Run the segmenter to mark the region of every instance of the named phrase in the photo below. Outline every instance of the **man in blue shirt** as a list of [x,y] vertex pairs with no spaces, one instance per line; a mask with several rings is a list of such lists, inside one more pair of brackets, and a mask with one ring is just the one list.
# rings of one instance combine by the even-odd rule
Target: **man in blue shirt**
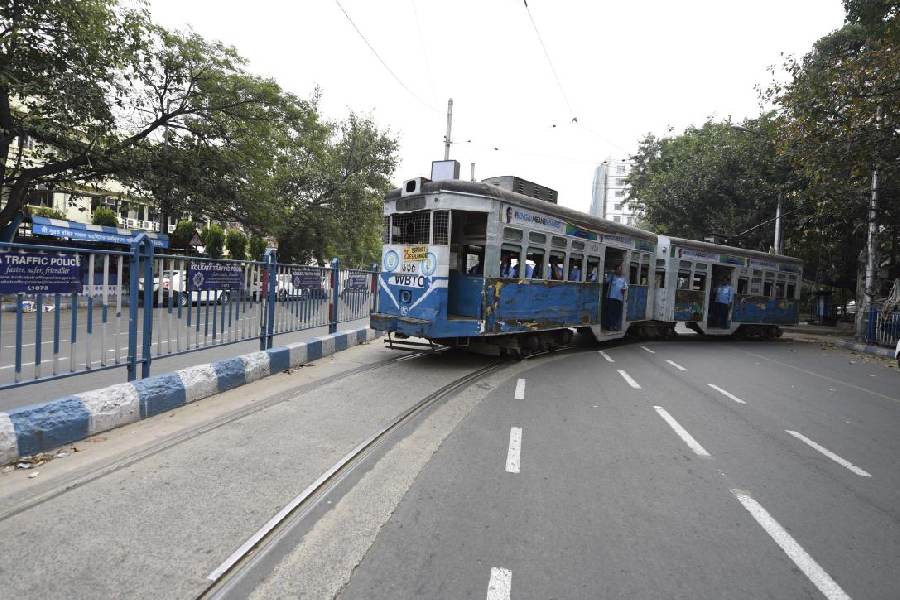
[[723,279],[714,292],[714,301],[712,306],[714,319],[713,318],[713,327],[728,328],[728,314],[733,296],[733,291],[729,281]]
[[617,331],[621,329],[621,321],[623,310],[623,306],[625,299],[625,293],[628,288],[628,284],[622,275],[623,270],[621,264],[615,268],[615,273],[608,276],[608,288],[605,300],[604,323],[603,328],[608,331]]

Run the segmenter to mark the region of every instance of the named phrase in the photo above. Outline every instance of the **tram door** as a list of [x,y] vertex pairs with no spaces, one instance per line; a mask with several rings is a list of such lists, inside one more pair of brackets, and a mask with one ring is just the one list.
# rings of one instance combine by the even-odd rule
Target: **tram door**
[[[626,260],[627,256],[626,251],[606,246],[605,250],[603,267],[604,273],[602,280],[601,315],[601,326],[604,331],[621,331],[626,308],[627,292],[621,288],[621,281],[628,282],[628,276]],[[616,276],[621,276],[621,280],[617,283]]]
[[481,318],[481,303],[486,264],[485,258],[487,214],[482,212],[452,211],[451,226],[448,292],[447,299],[447,319],[459,318],[476,319]]
[[[727,328],[730,322],[734,296],[735,283],[734,278],[735,267],[719,265],[712,265],[711,273],[710,290],[708,296],[707,327],[712,328]],[[727,291],[719,289],[725,284],[729,287]]]

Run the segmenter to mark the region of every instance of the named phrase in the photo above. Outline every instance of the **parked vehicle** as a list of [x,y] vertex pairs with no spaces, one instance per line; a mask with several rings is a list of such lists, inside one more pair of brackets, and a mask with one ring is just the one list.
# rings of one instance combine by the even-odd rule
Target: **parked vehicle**
[[[173,303],[182,306],[201,304],[223,304],[229,302],[233,292],[229,290],[224,290],[188,291],[188,283],[186,279],[186,272],[182,270],[175,271],[164,271],[162,275],[162,305],[168,305],[168,297],[173,296]],[[159,304],[159,297],[160,277],[153,277],[153,289],[154,305]],[[138,283],[139,295],[139,303],[143,303],[144,278],[139,278]]]

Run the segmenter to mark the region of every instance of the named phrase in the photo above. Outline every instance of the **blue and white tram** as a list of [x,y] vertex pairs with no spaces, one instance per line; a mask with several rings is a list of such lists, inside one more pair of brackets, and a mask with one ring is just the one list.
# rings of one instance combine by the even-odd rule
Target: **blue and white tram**
[[[388,195],[384,207],[385,222],[378,310],[371,318],[371,326],[399,337],[421,337],[442,345],[463,346],[494,353],[526,353],[567,343],[573,327],[589,330],[600,340],[620,338],[638,326],[650,332],[661,331],[653,320],[655,287],[651,282],[664,276],[654,272],[657,240],[656,234],[603,220],[489,184],[452,180],[436,182],[416,178]],[[621,313],[604,320],[604,274],[618,269],[630,282]]]

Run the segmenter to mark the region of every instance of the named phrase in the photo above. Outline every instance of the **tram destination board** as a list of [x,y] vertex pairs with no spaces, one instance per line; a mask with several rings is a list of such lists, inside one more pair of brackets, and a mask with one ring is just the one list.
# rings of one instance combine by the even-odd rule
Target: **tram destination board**
[[0,253],[0,293],[77,293],[82,291],[82,263],[80,255],[73,253],[42,253],[21,250]]
[[218,290],[236,290],[241,288],[244,278],[242,263],[199,261],[193,260],[189,263],[187,276],[190,290],[195,291]]

